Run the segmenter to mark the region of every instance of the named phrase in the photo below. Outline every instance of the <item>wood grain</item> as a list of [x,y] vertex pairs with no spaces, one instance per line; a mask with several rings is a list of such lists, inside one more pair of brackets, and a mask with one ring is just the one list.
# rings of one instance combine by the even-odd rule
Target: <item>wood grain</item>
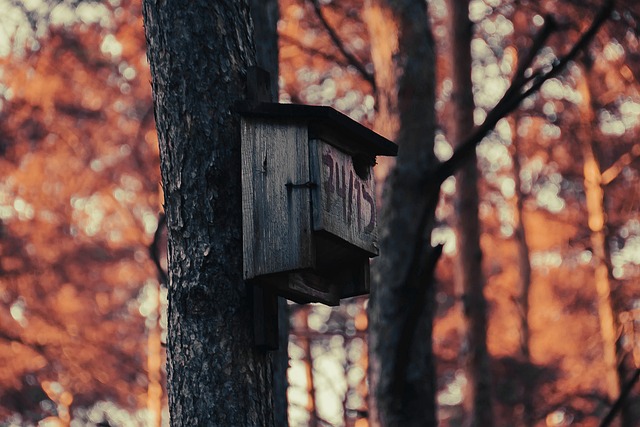
[[296,185],[310,182],[309,169],[308,135],[306,125],[247,117],[243,117],[241,124],[242,142],[243,229],[244,279],[251,279],[261,275],[314,267],[315,263],[311,235],[311,216],[310,191],[308,187]]

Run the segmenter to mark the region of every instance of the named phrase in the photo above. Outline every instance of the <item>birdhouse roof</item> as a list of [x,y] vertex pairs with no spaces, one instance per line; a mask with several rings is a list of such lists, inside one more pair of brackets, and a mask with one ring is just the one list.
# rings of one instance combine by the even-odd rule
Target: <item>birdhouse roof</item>
[[317,106],[297,104],[265,103],[249,103],[239,106],[238,111],[245,117],[261,117],[270,119],[286,121],[290,120],[307,122],[309,129],[309,137],[321,139],[346,151],[351,154],[363,154],[369,156],[383,155],[388,156],[397,156],[398,147],[396,144],[329,106]]

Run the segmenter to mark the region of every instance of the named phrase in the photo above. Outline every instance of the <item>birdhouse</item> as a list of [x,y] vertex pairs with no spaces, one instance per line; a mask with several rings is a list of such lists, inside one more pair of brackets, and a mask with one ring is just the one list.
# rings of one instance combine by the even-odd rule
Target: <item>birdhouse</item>
[[337,306],[339,299],[368,293],[370,288],[369,259],[378,255],[378,236],[373,169],[377,155],[395,156],[398,152],[395,144],[330,107],[271,103],[253,103],[240,109],[242,144],[243,267],[245,280],[272,289],[278,294],[299,303],[318,302]]

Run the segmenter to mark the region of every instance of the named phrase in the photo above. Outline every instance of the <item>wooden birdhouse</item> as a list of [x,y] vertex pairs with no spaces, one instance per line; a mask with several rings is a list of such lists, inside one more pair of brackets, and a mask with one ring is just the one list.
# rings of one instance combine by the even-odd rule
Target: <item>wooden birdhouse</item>
[[339,299],[368,293],[370,288],[369,259],[378,255],[377,218],[373,169],[377,155],[395,156],[398,152],[395,144],[330,107],[269,103],[255,103],[241,109],[242,159],[242,183],[244,279],[273,290],[278,294],[299,303],[318,302],[337,306]]

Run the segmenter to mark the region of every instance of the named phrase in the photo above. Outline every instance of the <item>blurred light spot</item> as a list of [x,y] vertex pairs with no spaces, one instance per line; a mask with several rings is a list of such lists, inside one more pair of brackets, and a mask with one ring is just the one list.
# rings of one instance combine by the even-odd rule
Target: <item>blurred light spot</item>
[[433,245],[444,244],[443,252],[448,255],[452,255],[456,250],[456,240],[455,231],[450,227],[442,226],[436,228],[432,231],[431,238],[431,244]]
[[565,206],[565,203],[563,199],[559,197],[558,192],[559,194],[560,188],[558,184],[552,183],[547,183],[539,189],[536,195],[536,201],[539,206],[545,208],[550,212],[557,213],[563,210]]
[[20,297],[10,306],[10,314],[15,321],[19,323],[22,327],[26,326],[28,322],[25,316],[26,306],[24,299]]
[[438,394],[437,400],[440,405],[453,406],[458,405],[462,402],[464,389],[467,383],[466,377],[461,371],[457,371],[452,381],[448,383],[443,391]]
[[68,24],[74,21],[76,17],[74,11],[67,4],[62,3],[54,7],[50,15],[49,20],[52,25],[63,25]]
[[158,296],[158,288],[157,283],[148,282],[143,288],[139,296],[138,295],[139,311],[140,315],[144,317],[150,317],[156,320],[157,316],[157,311],[159,299]]
[[539,251],[541,252],[536,252],[531,255],[531,263],[532,267],[548,267],[555,268],[559,267],[562,263],[562,254],[558,251]]
[[622,279],[624,276],[624,269],[620,267],[614,267],[612,270],[612,274],[615,279]]
[[591,251],[589,250],[585,250],[580,253],[579,260],[581,264],[587,264],[591,262],[593,255]]
[[14,201],[13,208],[18,215],[19,220],[29,220],[33,219],[34,215],[34,210],[33,206],[28,203],[23,199],[18,196]]
[[605,47],[603,52],[605,57],[608,61],[614,61],[619,59],[624,56],[624,48],[618,43],[614,40],[611,40]]
[[136,72],[134,68],[130,66],[126,68],[125,68],[122,74],[124,75],[122,76],[128,80],[131,80],[135,78],[136,74]]
[[501,224],[500,229],[501,235],[505,237],[510,237],[512,236],[514,232],[514,228],[509,224]]
[[114,35],[108,33],[103,40],[100,47],[101,51],[105,54],[109,54],[113,57],[119,57],[122,52],[122,46],[117,40]]
[[503,179],[500,186],[501,190],[501,192],[505,198],[510,198],[514,196],[515,192],[515,182],[512,178],[508,177],[504,179]]
[[150,235],[154,234],[157,228],[158,224],[158,219],[155,215],[150,212],[145,212],[143,215],[142,219],[144,226],[145,232],[146,234]]
[[492,9],[486,5],[483,1],[479,0],[472,0],[469,6],[469,16],[470,20],[474,22],[478,22],[485,18],[490,12],[491,14]]
[[443,194],[449,195],[453,195],[455,193],[456,187],[456,180],[454,176],[449,176],[443,183],[441,187]]
[[434,152],[437,157],[440,161],[445,161],[449,159],[453,154],[453,150],[451,146],[441,132],[437,132],[434,141]]
[[549,123],[545,123],[542,128],[542,132],[544,136],[548,137],[553,139],[558,138],[561,136],[561,131],[560,127],[553,125]]
[[309,313],[308,320],[308,327],[317,331],[324,332],[328,329],[326,323],[328,322],[331,312],[331,308],[321,305],[314,305],[314,310]]
[[566,413],[564,409],[560,409],[553,412],[547,415],[546,420],[546,426],[552,427],[567,426],[571,424],[573,420],[573,416]]
[[104,169],[102,161],[97,159],[95,159],[90,162],[90,168],[95,172],[100,172]]
[[484,122],[484,121],[486,117],[486,111],[480,108],[476,108],[474,111],[473,115],[474,123],[475,125],[479,125]]

